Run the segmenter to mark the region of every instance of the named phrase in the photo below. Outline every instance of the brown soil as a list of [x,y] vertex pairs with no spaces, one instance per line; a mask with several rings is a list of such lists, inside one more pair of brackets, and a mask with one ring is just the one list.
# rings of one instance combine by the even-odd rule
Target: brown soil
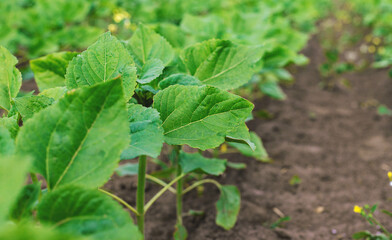
[[[226,231],[215,225],[215,205],[219,192],[212,185],[207,185],[204,196],[198,196],[194,191],[184,197],[184,213],[190,209],[205,211],[204,217],[184,216],[184,223],[188,231],[190,240],[210,239],[253,240],[272,240],[276,239],[313,240],[349,239],[352,234],[358,231],[368,229],[376,231],[357,214],[353,213],[353,206],[379,203],[381,208],[390,208],[389,198],[392,194],[388,184],[387,171],[392,169],[390,161],[392,154],[392,131],[390,118],[378,116],[373,105],[378,102],[392,106],[392,86],[386,70],[378,70],[370,69],[345,75],[352,85],[350,89],[338,85],[332,90],[323,90],[318,86],[322,79],[317,67],[323,62],[323,53],[317,39],[313,38],[304,52],[312,61],[309,65],[295,70],[295,84],[284,89],[289,99],[282,102],[265,99],[255,102],[256,110],[264,109],[275,115],[272,120],[255,119],[249,123],[250,129],[257,132],[263,139],[266,149],[275,161],[270,164],[264,164],[238,154],[222,155],[230,160],[248,164],[247,169],[241,170],[230,169],[217,180],[224,184],[233,184],[238,186],[242,195],[241,209],[238,222],[232,230]],[[175,197],[170,193],[166,193],[148,212],[146,220],[146,239],[161,240],[172,239],[175,221]],[[130,203],[135,205],[136,177],[119,178],[115,176],[105,187]],[[269,225],[279,219],[275,207],[292,219],[283,228],[271,229]],[[147,188],[147,200],[161,188],[149,182]],[[293,186],[288,183],[293,175],[298,175],[302,181],[299,185]],[[375,212],[379,218],[381,213]]]

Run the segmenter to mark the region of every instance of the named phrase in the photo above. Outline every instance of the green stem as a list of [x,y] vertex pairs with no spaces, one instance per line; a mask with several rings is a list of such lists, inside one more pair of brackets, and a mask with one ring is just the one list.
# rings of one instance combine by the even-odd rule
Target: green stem
[[158,192],[145,206],[144,210],[145,212],[145,214],[148,210],[157,199],[162,195],[175,183],[179,180],[183,178],[185,175],[186,174],[182,174],[174,179]]
[[379,226],[384,233],[388,236],[392,235],[391,234],[380,222],[373,217],[371,217],[371,219],[375,224]]
[[[165,182],[151,175],[148,175],[147,173],[146,178],[146,179],[150,180],[164,187],[166,187],[168,184]],[[173,193],[176,194],[176,190],[173,187],[169,186],[168,190]]]
[[[177,205],[177,224],[182,225],[182,200],[183,182],[184,184],[183,179],[180,179],[177,183],[176,187],[177,191],[176,199]],[[182,170],[180,165],[178,163],[177,166],[177,176],[179,176],[182,174]]]
[[136,202],[136,208],[138,213],[137,220],[138,229],[142,234],[144,237],[144,212],[145,194],[145,190],[146,170],[147,163],[146,159],[146,155],[139,156],[138,173],[137,191]]
[[183,195],[189,192],[198,186],[203,184],[206,183],[211,183],[216,185],[218,189],[222,189],[220,188],[222,187],[220,183],[212,179],[203,179],[205,180],[201,180],[194,183],[190,186],[184,190],[183,189],[182,195]]
[[100,191],[111,197],[116,200],[122,204],[138,216],[138,213],[136,209],[131,206],[122,199],[115,195],[102,189],[97,189]]

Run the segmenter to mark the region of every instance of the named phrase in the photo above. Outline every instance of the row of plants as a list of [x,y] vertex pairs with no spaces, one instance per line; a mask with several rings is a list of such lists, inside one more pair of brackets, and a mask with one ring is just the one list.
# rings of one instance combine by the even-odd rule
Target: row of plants
[[[171,1],[173,9],[158,1],[136,2],[118,1],[113,19],[119,25],[112,32],[128,32],[127,23],[129,15],[146,24],[140,24],[133,31],[134,21],[130,22],[130,38],[122,42],[108,31],[99,36],[98,40],[81,53],[68,51],[54,53],[29,61],[40,93],[36,95],[32,93],[21,94],[22,75],[16,67],[18,61],[6,47],[0,47],[0,107],[5,113],[0,119],[0,175],[1,179],[0,198],[0,239],[84,239],[142,239],[144,234],[144,216],[160,196],[168,191],[176,195],[177,217],[174,239],[187,239],[187,232],[183,222],[182,198],[185,194],[206,183],[214,184],[221,192],[216,205],[216,224],[228,230],[234,226],[240,209],[240,192],[236,186],[222,185],[215,179],[207,176],[219,176],[229,167],[239,168],[243,166],[218,157],[207,158],[203,151],[215,152],[224,143],[251,157],[264,161],[269,160],[259,137],[248,129],[245,122],[252,118],[253,103],[237,95],[240,87],[258,85],[263,92],[273,96],[277,91],[283,94],[278,85],[279,80],[291,80],[291,75],[283,68],[290,63],[305,63],[305,57],[297,53],[304,47],[319,13],[312,1],[302,0],[295,3],[287,0],[275,5],[273,1],[249,1],[238,3],[234,1],[213,1],[202,7],[197,1]],[[67,28],[80,27],[89,15],[94,23],[98,12],[107,12],[101,6],[105,1],[66,1],[53,7],[70,10],[51,16],[63,18],[60,25],[49,29],[73,35]],[[102,188],[114,172],[132,174],[136,168],[138,178],[135,208],[123,200]],[[3,2],[24,12],[28,8],[25,21],[37,22],[28,14],[39,6],[53,6],[52,1],[36,1],[10,1]],[[144,194],[146,179],[163,186],[147,203]],[[63,44],[49,38],[43,41],[57,47],[45,50],[51,52],[61,49],[76,49],[84,47],[71,45]],[[147,163],[160,164],[164,177],[146,173]],[[158,159],[165,142],[171,150],[170,161],[164,162]],[[139,158],[137,165],[125,164],[118,167],[119,160]],[[23,44],[17,43],[11,51],[20,53]],[[73,25],[63,19],[73,19],[77,14],[79,18]],[[132,212],[137,221],[137,228],[128,212],[123,207]],[[32,183],[23,185],[28,172]],[[31,46],[26,45],[27,54],[21,54],[28,59]],[[18,37],[26,33],[15,27]],[[86,37],[96,38],[84,30]],[[194,150],[185,151],[184,144]],[[128,6],[135,12],[127,13]],[[35,40],[43,36],[31,36]],[[310,16],[308,10],[314,11]]]
[[[383,68],[390,67],[392,63],[392,35],[390,31],[391,26],[392,12],[391,14],[392,6],[392,2],[387,0],[372,0],[370,1],[356,0],[349,1],[352,8],[357,15],[360,16],[362,25],[370,29],[371,33],[367,35],[365,40],[369,43],[370,47],[368,48],[373,48],[371,52],[375,54],[375,57],[373,66],[376,68]],[[390,71],[390,77],[392,74]]]

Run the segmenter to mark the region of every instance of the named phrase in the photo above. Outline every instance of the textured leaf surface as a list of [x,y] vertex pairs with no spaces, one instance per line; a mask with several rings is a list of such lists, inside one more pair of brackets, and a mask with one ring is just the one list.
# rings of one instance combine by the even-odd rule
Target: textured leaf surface
[[184,85],[192,85],[199,86],[203,85],[198,79],[192,76],[186,74],[178,73],[179,74],[174,74],[164,79],[159,82],[159,88],[164,89],[172,85],[177,85],[175,84]]
[[12,99],[16,97],[18,93],[21,86],[22,80],[21,74],[15,66],[18,62],[16,58],[4,47],[0,46],[0,107],[8,111],[11,109],[11,103]]
[[38,95],[41,96],[45,96],[51,98],[52,98],[57,101],[59,99],[64,96],[67,91],[67,88],[65,87],[57,87],[53,88],[47,89],[43,91]]
[[187,68],[190,74],[196,77],[205,84],[217,87],[224,90],[234,89],[247,83],[251,78],[254,73],[253,64],[261,57],[256,48],[252,48],[245,46],[232,44],[230,41],[214,39],[193,45],[184,50],[182,57]]
[[143,107],[142,105],[134,104],[130,104],[128,107],[128,120],[130,124],[130,144],[126,150],[121,154],[121,159],[131,159],[137,157],[141,155],[146,155],[154,158],[158,157],[161,151],[164,139],[163,138],[163,128],[161,127],[162,123],[159,114],[156,109]]
[[8,214],[10,208],[13,204],[17,197],[21,189],[26,178],[27,171],[30,163],[26,157],[20,158],[13,156],[0,156],[0,217],[0,226],[2,225]]
[[200,154],[198,153],[194,153],[194,154],[182,152],[180,154],[180,160],[179,164],[180,164],[184,173],[187,173],[195,171],[200,171],[204,173],[217,176],[221,174],[225,171],[226,167],[227,160],[215,158],[206,158]]
[[216,220],[216,224],[222,227],[227,230],[231,229],[235,225],[240,208],[240,193],[237,187],[231,185],[221,186],[221,194],[219,199],[216,204],[217,212]]
[[25,121],[30,118],[36,113],[47,107],[53,103],[55,99],[44,96],[39,96],[34,95],[30,96],[26,96],[14,99],[15,105],[17,110],[20,114],[22,117],[23,121]]
[[256,133],[252,132],[250,132],[250,138],[251,142],[255,145],[255,149],[254,150],[250,148],[248,144],[241,143],[237,142],[228,142],[229,145],[236,148],[237,149],[243,154],[246,156],[253,157],[261,161],[267,162],[270,160],[267,152],[266,151],[260,138]]
[[160,113],[163,124],[165,140],[168,144],[177,145],[187,144],[192,147],[204,150],[210,148],[218,147],[224,140],[226,134],[243,123],[254,107],[250,102],[238,96],[216,88],[208,86],[196,87],[198,86],[190,86],[174,85],[159,92],[154,98],[154,106]]
[[39,228],[35,225],[31,224],[26,225],[25,223],[20,225],[8,226],[3,229],[0,229],[0,239],[5,240],[62,240],[91,240],[91,238],[87,238],[79,237],[72,235],[61,233],[52,229],[40,226]]
[[133,94],[136,84],[136,70],[133,59],[121,43],[114,37],[109,34],[111,33],[105,33],[99,38],[97,42],[92,45],[84,52],[73,59],[70,63],[67,69],[66,82],[68,88],[73,89],[82,86],[89,86],[117,78],[121,79],[123,83],[125,97],[128,101]]
[[133,56],[136,63],[140,69],[149,60],[154,59],[160,59],[165,67],[170,63],[174,56],[174,51],[171,45],[167,41],[167,40],[153,30],[141,24],[135,32],[134,34],[126,45],[127,48]]
[[[78,235],[92,236],[98,239],[123,239],[124,231],[128,231],[128,239],[138,239],[139,232],[135,230],[131,217],[119,204],[106,195],[96,190],[77,187],[71,185],[60,188],[45,195],[38,206],[38,219],[44,224],[54,226],[56,230],[66,233]],[[104,233],[110,231],[110,235]]]
[[41,188],[41,184],[42,183],[38,182],[36,183],[30,184],[23,187],[16,200],[11,208],[10,214],[10,218],[14,220],[15,221],[20,221],[24,219],[28,219],[32,218],[33,214],[32,212],[34,208],[36,203],[38,200]]
[[18,120],[16,114],[15,116],[9,117],[0,117],[0,127],[7,129],[9,131],[10,135],[13,139],[15,139],[19,130]]
[[249,133],[249,130],[246,124],[244,123],[238,127],[229,133],[228,133],[226,137],[228,142],[241,142],[245,143],[250,147],[252,151],[254,151],[256,147],[254,143],[251,141],[251,137]]
[[142,84],[146,84],[152,81],[161,75],[165,66],[164,66],[162,61],[158,59],[150,59],[144,64],[140,72],[140,75],[138,80],[137,81]]
[[12,155],[14,152],[14,148],[15,148],[14,144],[14,140],[11,137],[11,135],[9,131],[5,127],[1,127],[0,125],[0,155]]
[[18,120],[16,114],[15,116],[9,117],[0,117],[0,127],[4,127],[5,128],[9,131],[12,138],[15,139],[17,134],[19,130]]
[[34,73],[34,77],[40,91],[51,88],[65,86],[65,78],[66,70],[70,61],[79,53],[71,52],[59,52],[57,53],[53,53],[43,57],[36,59],[30,61],[31,68]]
[[70,183],[79,184],[90,187],[97,187],[103,184],[110,176],[116,168],[120,154],[129,142],[127,118],[123,93],[120,79],[68,92],[66,96],[53,105],[34,115],[22,128],[17,138],[17,152],[25,153],[34,157],[33,170],[44,176],[50,189]]

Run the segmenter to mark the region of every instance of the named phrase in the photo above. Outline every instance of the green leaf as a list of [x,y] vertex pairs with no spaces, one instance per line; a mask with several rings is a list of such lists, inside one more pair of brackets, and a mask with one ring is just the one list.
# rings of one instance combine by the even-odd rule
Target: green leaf
[[390,109],[385,105],[379,105],[377,109],[377,114],[381,116],[385,115],[390,116],[392,116],[392,110]]
[[213,39],[211,40],[196,44],[185,49],[182,55],[183,60],[190,74],[194,76],[205,84],[217,87],[224,90],[234,89],[247,83],[251,78],[254,73],[253,64],[261,57],[259,53],[258,48],[241,45],[236,45],[230,41]]
[[244,169],[248,166],[244,163],[241,163],[227,162],[227,167],[229,167],[235,169]]
[[126,163],[121,165],[116,169],[116,173],[121,177],[126,176],[133,176],[138,174],[138,163]]
[[134,66],[134,61],[121,42],[107,32],[100,37],[97,41],[81,54],[75,57],[70,63],[67,69],[66,78],[66,83],[68,88],[71,89],[77,88],[83,86],[90,86],[99,83],[118,78],[122,79],[124,91],[124,96],[128,101],[133,94],[136,84],[136,69]]
[[8,156],[0,156],[0,211],[0,227],[4,222],[4,221],[8,216],[10,209],[17,197],[26,179],[27,170],[28,170],[30,163],[29,159],[24,157]]
[[19,129],[18,120],[17,115],[15,115],[11,117],[0,117],[0,127],[4,127],[5,128],[9,131],[12,138],[15,139],[18,133]]
[[200,171],[204,173],[217,176],[222,174],[225,171],[226,167],[227,160],[223,159],[213,158],[206,158],[200,154],[198,153],[190,154],[192,153],[186,153],[182,151],[180,153],[180,160],[179,164],[180,164],[184,173],[187,173],[196,171]]
[[5,240],[24,240],[28,239],[29,240],[91,240],[91,238],[84,238],[73,235],[61,233],[52,229],[46,227],[38,226],[31,224],[21,224],[19,225],[7,226],[0,230],[0,239]]
[[164,66],[162,61],[158,59],[150,59],[144,64],[140,72],[140,75],[138,80],[137,81],[141,84],[145,84],[149,83],[160,76],[162,73],[165,66]]
[[142,105],[136,104],[130,104],[128,107],[128,119],[130,126],[130,144],[127,149],[125,149],[121,155],[121,159],[131,159],[137,157],[141,155],[146,155],[155,158],[159,156],[161,151],[164,139],[163,138],[163,128],[161,127],[162,123],[159,114],[156,109],[143,107]]
[[11,208],[10,214],[10,218],[15,221],[20,221],[26,219],[31,219],[33,216],[33,211],[35,207],[35,205],[38,201],[41,189],[41,184],[42,183],[38,182],[36,183],[30,184],[23,187],[16,200]]
[[185,44],[186,39],[186,35],[179,26],[169,23],[160,23],[155,30],[159,34],[165,38],[174,48],[183,48]]
[[173,85],[157,93],[154,98],[154,106],[160,113],[163,125],[165,140],[168,144],[175,145],[179,145],[186,144],[192,147],[201,149],[203,150],[216,147],[223,143],[226,135],[235,128],[245,121],[253,109],[253,104],[246,100],[238,96],[216,88],[208,86],[196,87],[198,86],[191,86]]
[[11,103],[12,99],[16,97],[18,93],[22,83],[22,79],[21,74],[15,66],[18,62],[16,58],[4,47],[0,46],[0,107],[8,111],[11,109]]
[[219,199],[216,204],[217,212],[216,220],[216,224],[222,227],[227,230],[231,229],[235,225],[240,208],[240,193],[237,187],[231,185],[221,186],[221,194]]
[[165,38],[158,34],[153,30],[149,28],[142,24],[140,24],[138,28],[133,35],[126,45],[127,48],[133,57],[140,70],[144,64],[145,65],[147,61],[153,59],[157,59],[161,60],[164,66],[167,66],[172,60],[174,56],[174,51],[172,47]]
[[192,76],[186,74],[180,73],[176,74],[174,74],[164,79],[159,82],[159,87],[160,89],[164,89],[172,85],[177,85],[175,84],[184,85],[192,85],[199,86],[203,85],[198,79]]
[[15,146],[14,141],[11,137],[10,132],[5,127],[1,127],[0,125],[0,155],[11,155],[15,152],[14,151]]
[[251,141],[251,137],[247,125],[244,123],[227,134],[226,138],[228,142],[234,142],[245,143],[250,147],[253,152],[256,148],[255,144]]
[[181,29],[186,33],[194,37],[195,37],[195,41],[199,42],[215,38],[217,39],[221,39],[224,32],[224,25],[222,19],[214,15],[197,16],[193,16],[186,13],[181,22]]
[[14,99],[15,107],[22,117],[23,121],[25,121],[30,118],[36,113],[47,107],[53,103],[55,99],[44,96],[37,96],[34,95],[30,96],[26,96]]
[[352,238],[355,239],[365,239],[369,237],[372,237],[372,234],[370,232],[366,231],[361,231],[363,232],[358,232],[352,235]]
[[261,83],[260,83],[259,87],[261,92],[273,98],[280,100],[284,100],[286,99],[286,95],[285,94],[280,87],[277,82],[273,81],[266,81]]
[[31,68],[34,73],[34,77],[40,91],[51,88],[65,86],[65,78],[66,70],[70,61],[79,53],[73,52],[59,52],[57,53],[53,53],[43,57],[36,59],[30,61]]
[[98,187],[106,182],[117,166],[121,152],[125,148],[129,141],[126,111],[120,78],[100,84],[71,91],[55,104],[50,106],[36,114],[27,122],[21,130],[16,140],[17,152],[28,154],[34,158],[33,170],[45,177],[49,190],[69,183],[78,184],[93,188]]
[[49,98],[53,98],[56,101],[63,97],[67,91],[67,88],[65,87],[57,87],[53,88],[47,89],[43,91],[38,95],[41,96],[45,96]]
[[267,162],[270,161],[268,154],[266,151],[260,138],[256,133],[252,132],[250,132],[250,139],[251,141],[256,147],[254,151],[250,148],[248,144],[241,143],[237,142],[228,142],[228,146],[229,145],[237,149],[243,154],[246,156],[252,157],[258,160],[263,162]]
[[188,238],[188,234],[186,228],[181,224],[176,224],[176,229],[174,233],[174,240],[186,240]]
[[108,196],[96,190],[69,185],[55,190],[46,194],[42,199],[38,206],[38,218],[42,224],[52,226],[57,230],[64,233],[85,236],[91,236],[97,239],[124,239],[124,230],[128,235],[128,239],[139,239],[140,235],[137,230],[133,227],[133,223],[129,214],[116,202]]

